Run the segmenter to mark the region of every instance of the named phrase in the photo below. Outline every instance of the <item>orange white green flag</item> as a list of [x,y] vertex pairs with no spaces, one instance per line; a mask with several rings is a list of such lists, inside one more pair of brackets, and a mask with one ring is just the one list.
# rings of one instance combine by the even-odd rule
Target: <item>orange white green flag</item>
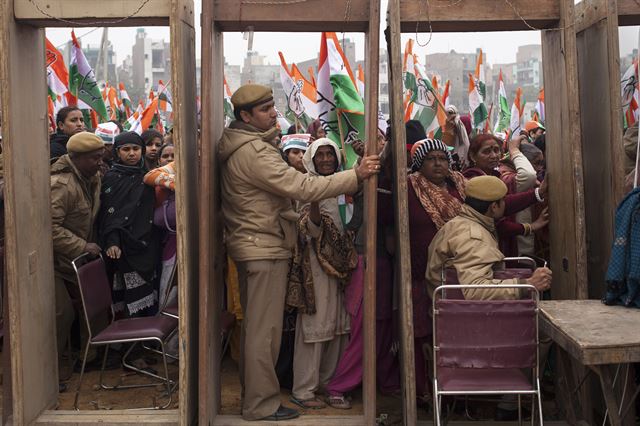
[[287,108],[285,112],[285,117],[306,129],[317,116],[317,107],[316,102],[317,92],[314,86],[304,77],[295,64],[289,69],[282,52],[278,52],[281,60],[280,77],[287,101]]
[[539,93],[535,108],[538,117],[536,121],[537,121],[543,124],[545,123],[546,114],[545,111],[545,107],[544,88],[542,88],[539,92]]
[[127,118],[131,116],[133,109],[132,105],[131,100],[125,88],[124,83],[120,82],[119,85],[119,91],[120,97],[124,110],[125,114]]
[[358,157],[351,145],[355,140],[365,139],[365,127],[364,104],[357,90],[355,78],[337,37],[334,32],[323,32],[321,38],[319,66],[317,81],[317,95],[318,117],[329,138],[333,140],[343,150],[345,159],[345,168],[352,168],[356,162]]
[[499,109],[497,118],[494,129],[494,133],[503,132],[509,128],[510,128],[511,118],[511,110],[508,104],[507,96],[505,87],[503,79],[502,70],[500,70],[499,77],[499,87],[498,91]]
[[522,115],[524,108],[524,103],[522,100],[522,89],[517,87],[515,98],[511,110],[510,124],[509,129],[511,134],[513,134],[520,131],[522,127],[521,128]]
[[223,96],[224,94],[223,106],[225,121],[229,123],[235,119],[233,106],[231,100],[232,93],[230,88],[226,80],[226,76],[223,76]]
[[108,117],[106,107],[97,84],[94,72],[87,60],[82,50],[73,30],[72,31],[72,51],[69,72],[69,90],[79,101],[79,107],[84,108],[89,107],[98,113],[100,120],[107,121]]
[[640,118],[639,115],[640,111],[638,101],[638,95],[639,91],[638,87],[638,61],[636,58],[630,67],[626,71],[621,80],[621,85],[622,95],[621,93],[622,102],[624,125],[625,129],[632,126]]

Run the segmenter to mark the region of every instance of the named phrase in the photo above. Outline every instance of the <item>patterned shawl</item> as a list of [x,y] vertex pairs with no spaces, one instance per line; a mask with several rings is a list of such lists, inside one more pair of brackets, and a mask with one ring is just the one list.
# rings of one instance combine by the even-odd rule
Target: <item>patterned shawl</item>
[[290,270],[286,299],[287,306],[291,308],[298,308],[299,313],[314,314],[316,310],[313,276],[310,263],[310,251],[312,247],[315,252],[319,263],[326,274],[337,279],[343,285],[348,285],[352,271],[357,267],[358,258],[352,235],[349,231],[343,235],[333,222],[331,216],[325,213],[321,213],[320,234],[318,238],[308,238],[307,224],[310,219],[309,209],[305,208],[301,214],[298,224],[299,235]]
[[[438,230],[447,222],[457,216],[460,211],[462,204],[460,200],[450,195],[446,188],[439,187],[431,182],[418,171],[409,175],[409,179],[422,206],[436,226]],[[447,180],[451,181],[462,198],[464,198],[466,181],[463,175],[456,171],[451,171]]]

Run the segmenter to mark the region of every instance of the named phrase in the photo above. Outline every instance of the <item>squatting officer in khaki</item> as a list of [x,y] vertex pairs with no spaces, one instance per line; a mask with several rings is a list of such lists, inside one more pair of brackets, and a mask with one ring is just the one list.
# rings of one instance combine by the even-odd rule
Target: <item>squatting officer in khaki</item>
[[241,341],[240,377],[243,388],[242,415],[245,420],[284,420],[298,417],[298,411],[280,405],[280,388],[275,369],[281,342],[282,323],[289,263],[297,237],[295,223],[297,215],[292,208],[291,199],[307,203],[356,192],[359,183],[377,173],[380,168],[378,155],[365,157],[354,169],[327,176],[308,177],[284,163],[275,141],[279,133],[272,89],[261,85],[248,84],[239,88],[232,97],[235,119],[224,132],[219,147],[221,166],[222,208],[225,224],[227,251],[238,267],[242,307],[244,312]]
[[[452,265],[456,270],[460,283],[465,284],[530,284],[540,291],[549,289],[552,276],[551,270],[545,267],[536,269],[531,277],[525,280],[516,278],[499,280],[493,277],[494,267],[500,264],[505,256],[499,251],[495,222],[503,216],[505,207],[504,197],[507,193],[507,187],[499,178],[492,176],[479,176],[468,181],[465,190],[465,202],[459,215],[444,225],[435,236],[429,248],[426,277],[431,297],[436,287],[440,285],[441,267],[447,259],[453,258]],[[487,300],[492,299],[517,299],[525,295],[518,289],[511,288],[499,289],[487,288],[489,289],[464,289],[465,299]]]

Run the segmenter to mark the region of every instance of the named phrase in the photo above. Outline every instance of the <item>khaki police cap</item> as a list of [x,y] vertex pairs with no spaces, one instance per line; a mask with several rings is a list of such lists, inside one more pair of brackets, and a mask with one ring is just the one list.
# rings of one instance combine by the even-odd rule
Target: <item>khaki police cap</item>
[[99,149],[104,148],[104,143],[102,139],[98,136],[93,133],[88,132],[84,131],[76,134],[70,137],[67,143],[66,147],[68,152],[83,153],[94,151]]
[[479,176],[469,180],[466,185],[465,190],[465,195],[479,200],[492,202],[500,200],[507,194],[508,190],[503,181],[494,176]]
[[273,98],[273,93],[272,89],[266,86],[258,84],[245,84],[235,91],[231,98],[231,101],[235,109],[243,107],[249,108],[271,101]]

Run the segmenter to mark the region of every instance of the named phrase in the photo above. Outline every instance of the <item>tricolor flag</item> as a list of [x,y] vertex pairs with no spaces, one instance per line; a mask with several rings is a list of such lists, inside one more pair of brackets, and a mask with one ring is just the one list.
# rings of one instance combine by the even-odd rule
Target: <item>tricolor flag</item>
[[[317,93],[318,117],[329,138],[331,139],[343,149],[345,160],[345,168],[352,168],[358,158],[351,145],[355,140],[365,139],[365,127],[364,104],[357,90],[354,76],[335,33],[331,32],[323,32],[321,38]],[[342,215],[344,221],[346,216]]]
[[159,111],[163,112],[168,113],[172,111],[172,97],[167,85],[165,86],[162,80],[159,80],[158,85],[158,100],[159,98],[158,107]]
[[502,70],[500,70],[499,77],[499,107],[498,115],[494,129],[494,133],[503,132],[510,127],[511,119],[511,111],[509,107],[504,83],[502,74]]
[[542,88],[539,93],[539,95],[536,104],[535,109],[538,115],[538,119],[535,121],[538,121],[543,124],[545,123],[545,118],[546,116],[545,111],[545,107],[544,88]]
[[141,122],[140,122],[143,109],[143,105],[139,104],[136,110],[127,120],[123,125],[124,128],[129,131],[134,131],[139,134],[143,133],[142,132]]
[[357,75],[357,81],[356,79],[357,87],[358,91],[362,99],[364,100],[365,96],[365,79],[364,72],[362,68],[361,64],[358,64]]
[[509,129],[511,134],[520,130],[521,130],[521,126],[522,114],[524,107],[522,100],[522,90],[523,89],[519,88],[516,90],[516,94],[511,110],[510,124]]
[[443,105],[439,98],[437,91],[430,80],[427,76],[423,66],[418,63],[417,56],[412,53],[413,40],[410,39],[407,43],[405,50],[404,62],[403,66],[404,70],[403,74],[405,98],[405,111],[404,122],[413,119],[420,121],[425,129],[426,133],[433,136],[444,123],[446,116]]
[[229,122],[235,119],[234,113],[234,109],[231,100],[232,93],[229,87],[225,76],[223,76],[223,92],[224,96],[223,105],[225,120]]
[[127,118],[131,116],[133,109],[132,105],[131,100],[125,88],[124,83],[120,82],[119,85],[120,98],[124,107],[124,111],[126,115]]
[[[69,75],[69,91],[78,99],[95,111],[104,122],[108,120],[106,108],[96,81],[94,72],[90,66],[82,50],[73,30],[72,31],[72,43],[73,43]],[[79,104],[81,108],[85,105]]]
[[639,118],[639,114],[638,95],[639,91],[638,87],[638,61],[636,58],[623,76],[621,81],[621,85],[622,95],[621,93],[624,124],[624,128],[631,127]]
[[62,55],[50,41],[46,38],[46,56],[47,78],[48,87],[51,92],[56,95],[61,96],[68,92],[69,79],[69,75],[63,59]]
[[447,80],[445,86],[444,91],[442,97],[442,104],[444,105],[445,109],[450,105],[449,98],[450,100],[450,80]]
[[469,106],[472,124],[472,128],[477,129],[482,129],[484,121],[488,118],[488,111],[485,105],[476,80],[472,74],[469,74],[469,87],[468,91],[469,101]]
[[287,109],[285,114],[290,120],[300,124],[306,129],[315,118],[316,114],[316,102],[317,92],[310,82],[302,75],[297,67],[293,64],[291,71],[288,67],[282,52],[278,52],[281,60],[280,77],[287,101]]

